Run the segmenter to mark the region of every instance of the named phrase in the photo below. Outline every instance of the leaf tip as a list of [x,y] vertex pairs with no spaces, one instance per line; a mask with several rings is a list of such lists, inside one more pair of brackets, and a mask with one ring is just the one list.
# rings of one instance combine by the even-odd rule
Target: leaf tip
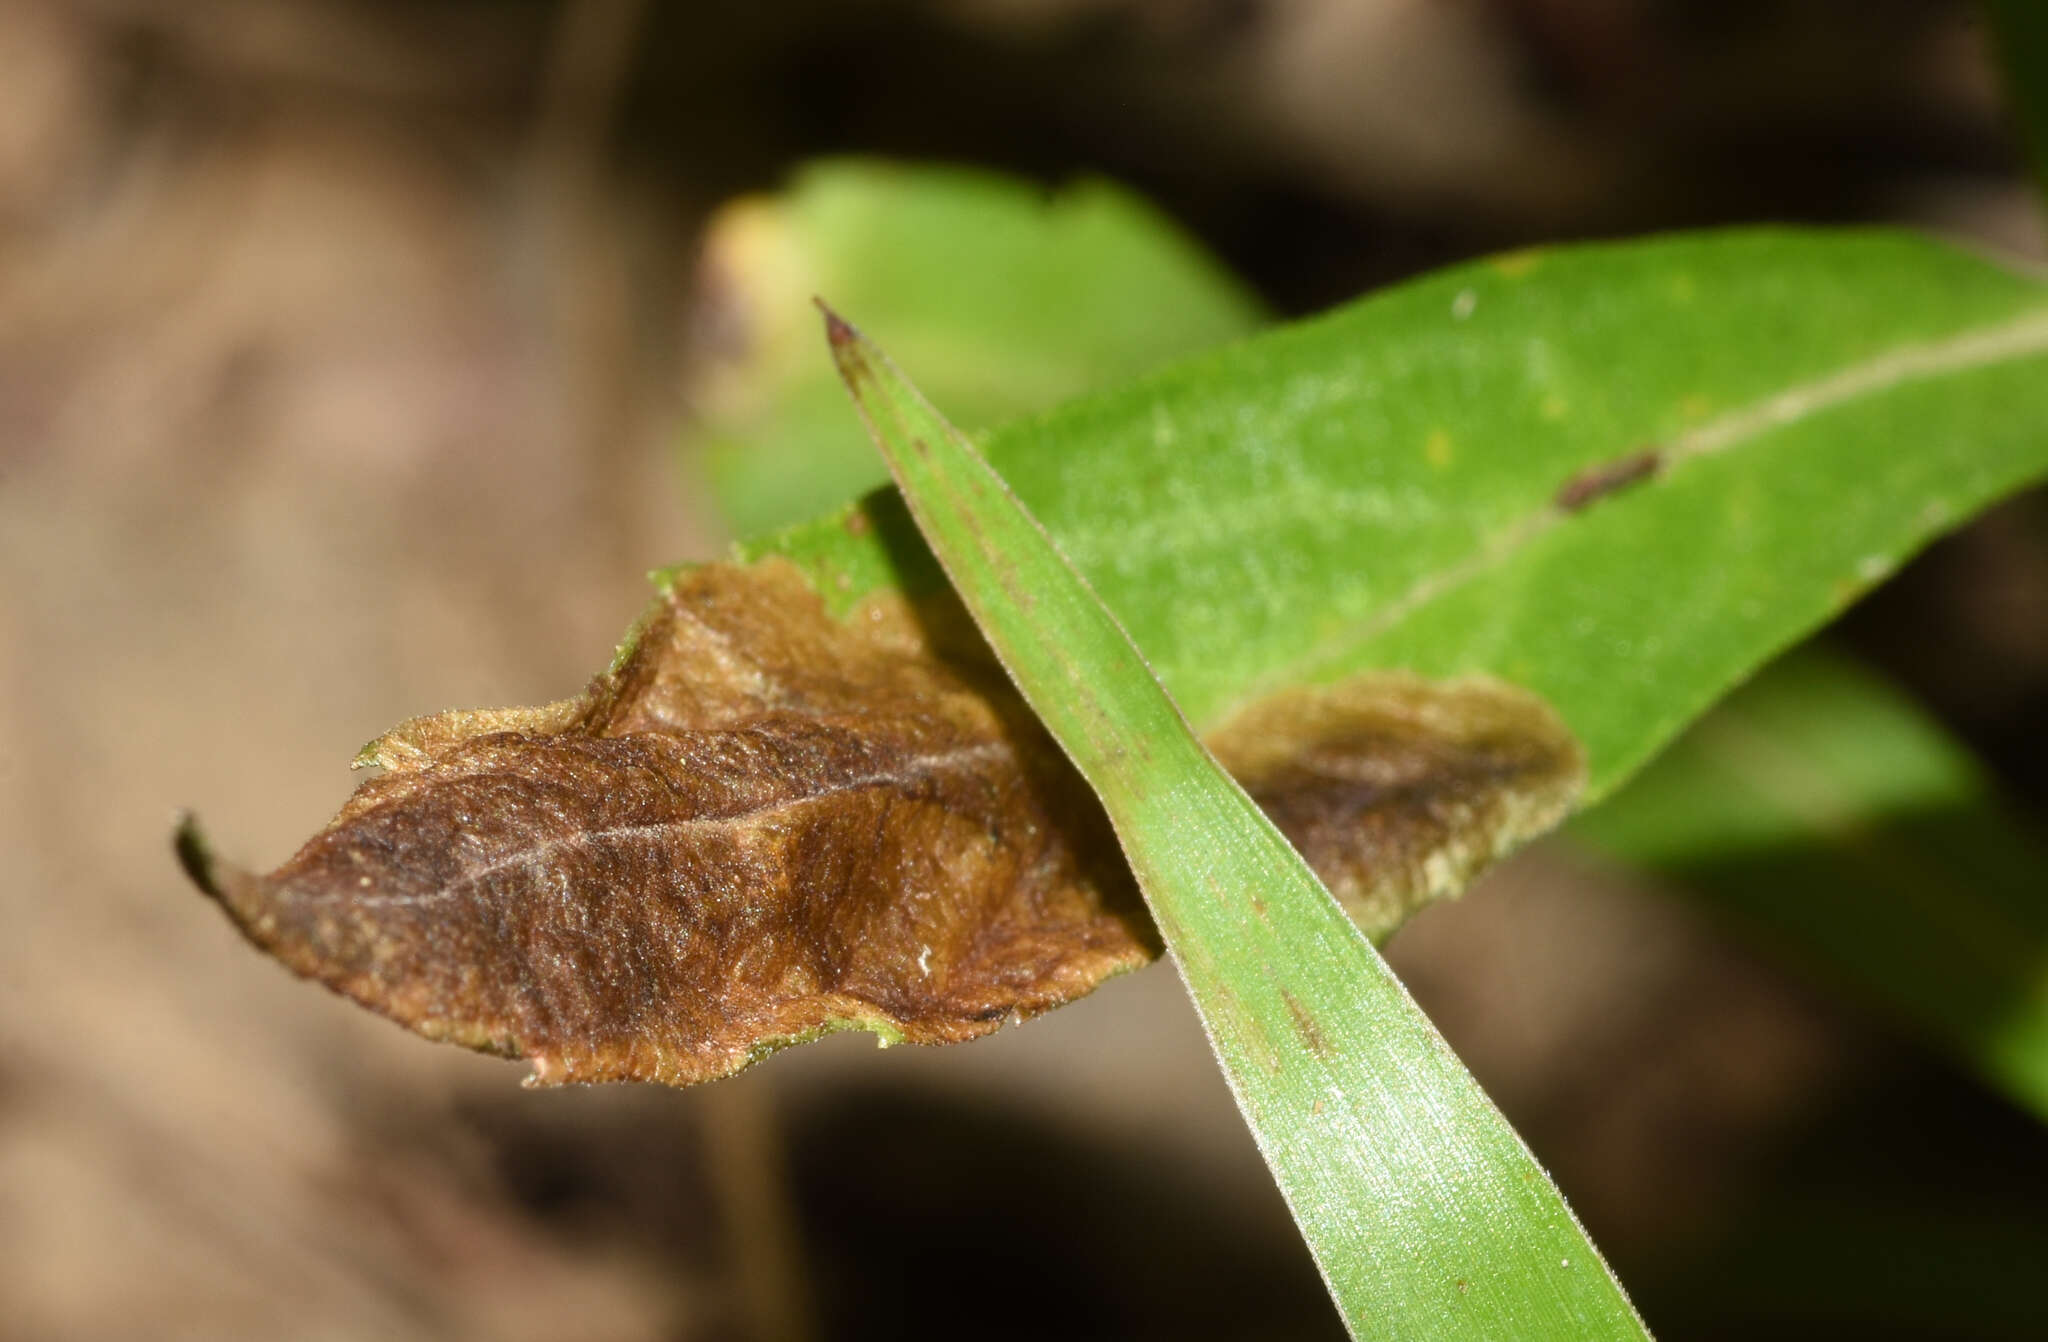
[[176,859],[188,879],[223,911],[239,932],[252,943],[284,960],[299,973],[309,973],[294,963],[275,945],[275,916],[262,883],[231,862],[221,861],[192,811],[181,811],[172,839]]
[[183,872],[203,894],[216,903],[245,937],[260,948],[285,958],[274,943],[275,915],[264,884],[233,863],[220,860],[192,811],[181,811],[173,836],[174,853]]
[[814,296],[812,301],[824,317],[828,340],[834,347],[853,344],[860,339],[858,332],[847,322],[820,296]]
[[179,812],[173,838],[174,851],[181,868],[189,879],[204,893],[217,901],[223,899],[222,887],[217,877],[215,856],[193,812],[187,810]]
[[874,379],[874,363],[869,356],[872,347],[860,331],[844,319],[821,298],[814,296],[813,301],[824,318],[826,336],[836,366],[841,378],[855,397],[856,405],[861,404],[861,385]]

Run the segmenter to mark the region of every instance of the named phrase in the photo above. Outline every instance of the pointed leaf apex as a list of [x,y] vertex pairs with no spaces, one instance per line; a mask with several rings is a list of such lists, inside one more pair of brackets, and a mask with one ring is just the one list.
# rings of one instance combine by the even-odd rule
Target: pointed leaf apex
[[841,317],[820,297],[814,296],[813,301],[824,316],[828,340],[835,352],[861,343],[862,338],[859,332]]
[[221,887],[217,877],[214,856],[193,812],[186,810],[179,813],[173,840],[175,852],[180,865],[190,879],[208,896],[217,900],[222,899]]

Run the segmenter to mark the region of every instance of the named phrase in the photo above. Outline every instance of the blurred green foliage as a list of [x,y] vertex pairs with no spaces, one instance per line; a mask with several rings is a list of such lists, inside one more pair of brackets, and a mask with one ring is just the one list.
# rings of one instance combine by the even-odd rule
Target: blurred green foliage
[[1110,182],[1083,179],[1053,191],[984,171],[833,159],[804,168],[783,194],[735,201],[711,224],[705,255],[717,321],[738,356],[714,367],[701,390],[694,445],[717,498],[737,534],[750,535],[816,515],[885,481],[886,473],[847,415],[843,391],[818,351],[809,299],[817,294],[860,316],[866,330],[919,372],[920,383],[970,430],[1007,421],[1094,388],[1122,382],[1167,359],[1247,334],[1265,320],[1259,301],[1152,206]]

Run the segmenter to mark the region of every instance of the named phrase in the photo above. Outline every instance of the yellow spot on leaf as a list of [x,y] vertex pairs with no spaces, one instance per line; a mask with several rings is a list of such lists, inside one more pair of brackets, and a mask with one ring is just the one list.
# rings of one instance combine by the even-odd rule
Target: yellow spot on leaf
[[1686,397],[1680,404],[1680,411],[1687,418],[1697,420],[1705,418],[1712,409],[1712,402],[1704,395],[1694,394]]
[[1425,458],[1432,467],[1439,469],[1445,469],[1452,463],[1454,456],[1453,442],[1449,434],[1443,429],[1436,429],[1431,431],[1426,440],[1424,448]]
[[1553,393],[1545,396],[1540,407],[1540,413],[1545,420],[1555,422],[1565,418],[1569,410],[1569,405],[1561,395]]
[[1506,278],[1521,278],[1534,271],[1543,258],[1543,248],[1527,248],[1506,253],[1492,259],[1491,265],[1496,272]]

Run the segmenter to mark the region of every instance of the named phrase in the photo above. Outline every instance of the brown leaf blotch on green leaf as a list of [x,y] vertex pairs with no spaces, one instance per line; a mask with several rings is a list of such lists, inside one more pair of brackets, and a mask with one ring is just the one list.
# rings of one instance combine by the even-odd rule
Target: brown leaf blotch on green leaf
[[1565,819],[1584,783],[1584,752],[1569,730],[1541,698],[1505,683],[1479,678],[1440,683],[1401,673],[1371,673],[1323,687],[1283,692],[1244,708],[1206,739],[1212,751],[1303,855],[1369,937],[1382,940],[1421,905],[1458,892],[1486,866]]
[[[531,709],[452,712],[409,721],[364,749],[358,762],[383,765],[327,827],[273,874],[258,877],[216,861],[189,823],[179,834],[180,860],[252,941],[287,965],[428,1036],[532,1061],[539,1083],[641,1079],[682,1085],[726,1075],[784,1045],[847,1027],[918,1043],[959,1042],[1074,999],[1158,954],[1159,944],[1097,802],[1012,689],[956,604],[911,611],[894,598],[834,620],[793,565],[699,567],[674,579],[616,665],[579,698]],[[1371,933],[1385,934],[1409,911],[1564,815],[1582,772],[1576,745],[1541,701],[1503,685],[1373,676],[1275,698],[1238,714],[1210,743]]]

